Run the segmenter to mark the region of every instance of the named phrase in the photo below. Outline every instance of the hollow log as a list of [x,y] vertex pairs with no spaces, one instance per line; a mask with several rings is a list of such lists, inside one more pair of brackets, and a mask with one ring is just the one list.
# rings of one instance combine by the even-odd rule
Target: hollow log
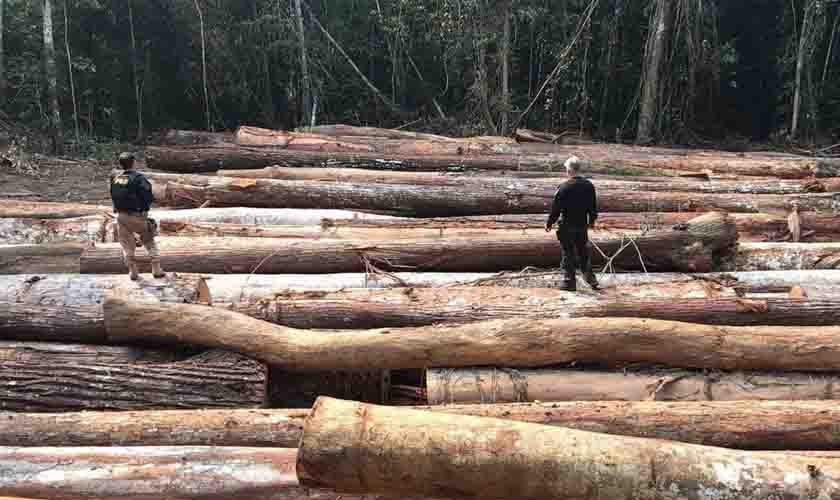
[[[427,411],[498,418],[612,434],[663,439],[737,449],[772,450],[840,450],[840,436],[834,431],[840,411],[835,401],[743,401],[665,402],[663,398],[674,397],[676,381],[657,391],[657,401],[593,401],[504,404],[444,405],[416,407]],[[50,414],[28,413],[0,413],[0,446],[191,446],[298,447],[309,408],[296,410],[194,410],[122,412],[83,412]],[[759,381],[767,375],[731,374],[727,383],[719,379],[709,380],[712,393],[727,395],[720,388],[729,385],[757,389]],[[803,384],[808,380],[805,376],[788,375],[785,380],[791,385],[796,379]],[[811,377],[811,385],[818,386],[820,378]],[[682,389],[688,389],[688,383],[683,378]],[[703,376],[686,374],[689,378]],[[818,393],[822,398],[830,394]]]
[[[521,213],[542,213],[549,210],[557,187],[546,183],[538,185],[515,182],[500,183],[495,181],[456,186],[422,186],[418,185],[342,183],[313,181],[294,181],[149,173],[149,177],[159,195],[159,202],[172,206],[199,206],[208,202],[215,206],[244,206],[270,208],[320,208],[366,210],[424,217]],[[778,195],[729,194],[672,192],[638,191],[617,188],[613,190],[600,190],[598,194],[599,210],[606,212],[702,212],[718,210],[741,213],[787,212],[795,201],[801,211],[833,210],[840,198],[838,193]]]
[[[618,296],[587,295],[548,289],[521,289],[496,287],[368,289],[278,291],[271,297],[252,302],[241,302],[224,305],[229,309],[269,322],[297,328],[336,329],[360,329],[417,326],[519,317],[532,319],[600,317],[634,317],[707,324],[742,326],[754,325],[829,326],[840,324],[840,299],[782,298],[749,299],[736,297],[730,289],[729,297],[707,298],[681,298],[683,287],[659,285],[640,289],[623,289]],[[695,287],[688,287],[688,296],[698,293]],[[726,290],[718,290],[724,296]]]
[[425,379],[428,401],[432,405],[572,401],[764,401],[829,400],[840,399],[840,393],[837,389],[838,376],[833,375],[819,376],[809,373],[715,372],[704,373],[682,370],[627,370],[623,371],[583,370],[560,368],[523,369],[503,368],[469,368],[455,369],[427,369]]
[[[370,152],[341,152],[291,151],[274,147],[249,147],[226,144],[173,147],[146,147],[146,166],[151,169],[185,173],[213,172],[224,169],[252,169],[277,165],[293,167],[355,167],[376,169],[418,171],[429,170],[535,170],[539,171],[556,170],[567,157],[554,154],[530,154],[526,155],[504,154],[464,155],[432,155],[422,154],[404,155]],[[652,168],[623,167],[621,173],[650,176],[665,175],[670,172]],[[588,168],[588,172],[609,174],[619,170],[610,165],[593,165]]]
[[0,199],[0,218],[24,218],[47,219],[73,218],[94,215],[99,215],[103,213],[111,214],[113,210],[111,206],[102,206],[72,203],[42,202],[34,202],[14,200],[6,200]]
[[0,244],[0,275],[38,273],[79,273],[79,263],[82,253],[89,243],[79,242],[63,242],[51,244],[32,244],[16,245]]
[[164,279],[144,279],[133,283],[126,274],[118,276],[91,276],[55,274],[51,275],[20,275],[0,277],[0,338],[6,339],[57,340],[65,342],[78,342],[101,343],[106,341],[102,303],[107,290],[117,290],[137,301],[151,300],[165,302],[189,303],[209,301],[208,289],[203,278],[196,276],[170,274]]
[[424,368],[430,366],[460,367],[504,364],[521,367],[536,367],[568,362],[625,363],[659,363],[671,366],[731,370],[840,371],[840,346],[834,341],[840,333],[840,327],[715,326],[636,318],[588,318],[532,320],[518,318],[465,324],[377,330],[303,331],[273,324],[223,309],[186,304],[140,303],[110,296],[104,303],[108,340],[117,343],[145,342],[184,343],[233,350],[291,371],[345,371]]
[[[92,352],[93,347],[65,345],[33,348],[11,347],[1,352],[5,355],[0,362],[0,410],[20,412],[46,412],[92,410],[139,410],[197,408],[257,408],[264,406],[267,387],[267,371],[264,365],[235,353],[214,351],[171,361],[154,361],[155,352],[147,356],[137,350]],[[67,353],[75,350],[81,351],[77,357]]]
[[798,270],[809,269],[840,269],[840,243],[832,242],[825,243],[746,243],[740,244],[734,260],[724,265],[724,269],[742,271]]
[[298,483],[294,469],[296,454],[295,449],[267,448],[168,447],[141,447],[118,447],[32,448],[10,447],[0,448],[0,461],[3,465],[4,474],[0,475],[0,494],[18,496],[68,500],[114,498],[150,499],[173,498],[179,499],[198,498],[267,498],[271,492],[296,489]]
[[[562,253],[553,235],[544,235],[538,239],[470,239],[389,241],[289,240],[262,238],[212,239],[162,238],[159,243],[163,268],[179,272],[224,273],[334,273],[367,271],[370,265],[382,270],[449,271],[455,272],[515,270],[530,266],[549,267],[562,265]],[[710,272],[716,260],[729,254],[737,237],[737,230],[726,214],[712,213],[703,215],[671,230],[653,231],[631,237],[623,234],[609,235],[603,238],[592,236],[594,262],[596,266],[627,270]],[[83,273],[124,272],[121,250],[117,244],[104,244],[86,250],[82,256],[80,268]],[[145,253],[137,252],[141,268],[149,269]]]
[[297,475],[303,486],[328,488],[347,493],[380,493],[426,496],[451,496],[494,499],[549,499],[714,498],[768,500],[783,497],[798,498],[806,493],[827,498],[840,498],[840,484],[833,479],[840,474],[840,459],[732,450],[640,438],[618,436],[481,417],[451,415],[320,398],[307,419],[297,461]]
[[[555,189],[566,179],[514,179],[507,177],[478,176],[469,173],[384,171],[348,168],[294,168],[274,166],[261,169],[239,170],[221,170],[216,173],[219,177],[262,178],[281,180],[345,182],[354,183],[398,184],[437,186],[486,186],[495,184],[502,187],[513,184],[534,189]],[[647,180],[602,178],[596,177],[591,180],[599,190],[617,190],[622,189],[636,191],[720,193],[782,194],[820,193],[829,190],[836,190],[838,186],[818,180],[753,180],[700,182],[687,179],[664,177],[657,182]]]

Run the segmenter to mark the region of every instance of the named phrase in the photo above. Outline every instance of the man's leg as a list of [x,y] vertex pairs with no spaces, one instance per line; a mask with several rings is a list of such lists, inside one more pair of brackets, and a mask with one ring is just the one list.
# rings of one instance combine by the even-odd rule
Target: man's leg
[[564,259],[565,281],[564,288],[569,291],[576,291],[576,272],[577,262],[574,235],[568,226],[561,226],[558,232],[564,254]]
[[585,227],[579,234],[575,242],[576,250],[579,256],[579,261],[581,270],[587,283],[595,290],[599,289],[597,279],[591,268],[591,251],[588,239],[588,231]]
[[159,251],[155,241],[156,231],[152,224],[147,219],[146,224],[146,228],[141,237],[144,246],[150,258],[152,273],[155,278],[161,278],[165,277],[165,273],[161,267]]
[[131,280],[137,280],[139,277],[137,266],[135,260],[135,248],[136,244],[134,234],[130,226],[130,222],[127,215],[119,214],[117,218],[117,223],[118,240],[122,249],[124,262],[128,268]]

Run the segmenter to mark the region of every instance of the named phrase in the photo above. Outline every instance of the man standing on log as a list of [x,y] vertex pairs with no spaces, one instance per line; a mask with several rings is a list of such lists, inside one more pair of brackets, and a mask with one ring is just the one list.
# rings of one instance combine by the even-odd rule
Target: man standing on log
[[151,185],[144,175],[134,169],[135,156],[131,153],[122,153],[119,157],[119,162],[124,172],[111,177],[110,191],[115,213],[117,213],[118,238],[123,251],[123,258],[129,270],[131,280],[136,281],[139,277],[135,256],[136,239],[134,234],[139,234],[142,243],[146,249],[151,261],[152,270],[154,278],[163,278],[165,274],[161,267],[158,249],[155,240],[157,229],[156,222],[148,217],[148,212],[154,199]]
[[557,231],[557,238],[561,242],[565,258],[565,290],[576,291],[576,267],[579,265],[588,284],[594,289],[599,289],[597,280],[591,269],[591,260],[588,245],[588,228],[593,227],[598,216],[596,191],[591,182],[580,175],[581,160],[574,155],[564,163],[569,180],[560,186],[555,195],[550,215],[545,226],[545,231],[550,232],[552,227],[562,215]]

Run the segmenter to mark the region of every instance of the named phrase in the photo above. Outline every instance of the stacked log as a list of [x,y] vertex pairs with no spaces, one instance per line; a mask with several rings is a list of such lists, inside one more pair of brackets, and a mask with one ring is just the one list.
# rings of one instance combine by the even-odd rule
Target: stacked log
[[317,402],[305,426],[297,463],[298,478],[304,486],[322,487],[348,493],[380,493],[436,497],[457,496],[461,497],[543,499],[659,498],[677,495],[689,498],[765,499],[801,496],[804,491],[828,498],[840,496],[839,486],[832,478],[840,473],[840,459],[742,451],[596,433],[487,418],[390,408],[322,398]]
[[14,200],[6,200],[0,199],[0,218],[19,218],[50,219],[80,217],[112,212],[112,207],[73,203],[39,202],[33,202]]
[[840,269],[840,243],[829,242],[827,243],[746,243],[740,244],[735,261],[728,264],[727,269],[742,271],[792,270],[813,269]]

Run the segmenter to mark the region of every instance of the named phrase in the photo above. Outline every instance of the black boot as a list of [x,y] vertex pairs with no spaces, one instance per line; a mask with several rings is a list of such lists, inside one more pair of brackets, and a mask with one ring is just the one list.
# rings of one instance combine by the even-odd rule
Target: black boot
[[599,284],[596,277],[594,273],[590,271],[591,272],[587,272],[584,276],[585,280],[590,287],[594,290],[599,290],[600,288]]

